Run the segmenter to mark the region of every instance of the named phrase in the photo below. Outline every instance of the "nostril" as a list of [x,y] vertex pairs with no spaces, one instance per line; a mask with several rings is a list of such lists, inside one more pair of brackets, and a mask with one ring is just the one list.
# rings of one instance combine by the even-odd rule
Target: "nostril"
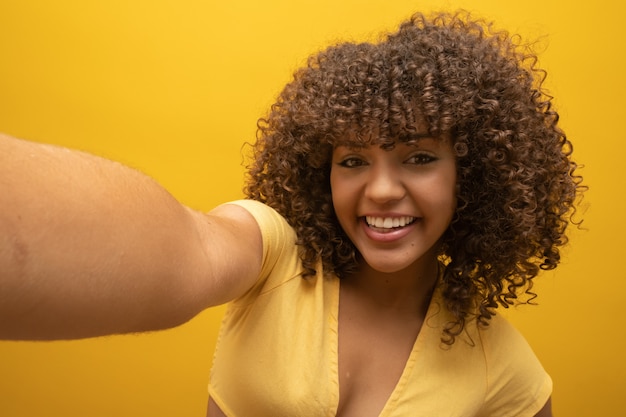
[[404,186],[398,181],[391,181],[378,179],[369,183],[366,190],[366,196],[373,201],[382,202],[398,200],[404,197],[406,190]]

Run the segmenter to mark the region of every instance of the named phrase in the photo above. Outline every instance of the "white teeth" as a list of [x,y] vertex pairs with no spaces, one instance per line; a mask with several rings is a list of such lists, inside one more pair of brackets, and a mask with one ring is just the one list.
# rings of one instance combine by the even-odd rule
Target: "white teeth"
[[380,228],[388,229],[406,226],[414,221],[415,217],[406,216],[396,217],[385,217],[387,218],[380,217],[366,216],[366,221],[368,225],[373,227]]

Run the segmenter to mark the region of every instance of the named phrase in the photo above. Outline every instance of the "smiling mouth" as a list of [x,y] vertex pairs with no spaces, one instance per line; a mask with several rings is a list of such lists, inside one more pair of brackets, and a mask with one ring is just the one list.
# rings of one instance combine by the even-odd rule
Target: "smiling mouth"
[[368,226],[380,229],[385,229],[389,230],[403,227],[411,224],[416,221],[416,217],[407,216],[393,217],[383,217],[365,216],[365,220]]

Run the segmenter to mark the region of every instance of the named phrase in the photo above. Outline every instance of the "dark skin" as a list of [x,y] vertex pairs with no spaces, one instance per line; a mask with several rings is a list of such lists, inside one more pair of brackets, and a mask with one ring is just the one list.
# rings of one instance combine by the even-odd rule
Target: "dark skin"
[[[455,206],[456,167],[454,155],[448,143],[425,139],[415,146],[399,146],[388,152],[376,147],[361,149],[337,148],[334,153],[331,180],[334,206],[343,228],[362,254],[358,271],[342,279],[339,302],[339,344],[338,348],[339,402],[336,415],[340,417],[376,417],[380,414],[399,380],[423,323],[438,276],[438,252],[439,238],[449,223]],[[393,219],[415,217],[407,226],[393,228],[383,226],[383,219]],[[211,399],[206,414],[210,417],[225,416]],[[380,224],[366,226],[364,217],[380,217]],[[551,416],[549,401],[537,416]],[[367,223],[378,223],[370,218]]]
[[[378,416],[400,377],[425,317],[436,277],[436,266],[430,265],[428,279],[415,280],[413,275],[408,275],[406,279],[393,282],[388,281],[379,281],[367,268],[359,274],[344,279],[341,284],[339,326],[339,371],[340,399],[337,417],[354,417]],[[209,398],[207,417],[226,417],[215,403]],[[551,399],[544,406],[535,417],[552,417]],[[399,293],[405,294],[401,299],[394,295]]]
[[[150,178],[120,164],[80,152],[22,141],[0,135],[0,177],[4,186],[0,198],[0,224],[6,232],[0,238],[0,338],[14,340],[68,339],[164,329],[184,322],[206,308],[226,302],[243,294],[255,283],[260,272],[263,248],[260,230],[253,217],[241,207],[230,205],[221,206],[206,214],[184,207]],[[436,275],[434,250],[417,250],[417,241],[393,247],[397,256],[381,256],[379,249],[364,247],[366,255],[357,274],[345,279],[340,292],[340,400],[338,416],[377,416],[404,368],[411,345],[420,331]],[[392,187],[382,186],[387,181],[398,181],[393,172],[424,172],[413,165],[428,158],[414,158],[411,150],[407,158],[385,160],[373,188],[365,192],[366,198],[384,205],[387,198],[404,200],[402,181]],[[439,215],[435,214],[434,229],[425,226],[422,235],[431,239],[441,227]],[[209,400],[208,415],[212,417],[224,416],[214,402]],[[348,219],[353,208],[349,197],[341,211]],[[395,343],[371,344],[374,334]],[[537,416],[551,416],[550,401]],[[350,173],[348,185],[361,180],[359,168],[356,176]],[[372,263],[388,269],[384,272],[371,268]],[[444,192],[439,201],[449,201]],[[46,195],[44,200],[32,195]],[[356,228],[355,239],[361,239]],[[387,366],[381,366],[383,355]],[[375,344],[375,349],[362,349]]]
[[339,368],[340,398],[337,416],[378,416],[394,389],[402,373],[425,318],[437,274],[437,266],[429,266],[432,272],[422,280],[415,280],[411,272],[405,280],[385,280],[381,282],[366,266],[361,273],[346,278],[341,284],[339,324]]

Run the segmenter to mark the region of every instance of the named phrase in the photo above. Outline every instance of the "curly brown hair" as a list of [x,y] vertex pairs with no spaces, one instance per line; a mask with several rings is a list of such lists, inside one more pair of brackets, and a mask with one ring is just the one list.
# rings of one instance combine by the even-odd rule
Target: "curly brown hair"
[[356,269],[358,253],[340,227],[334,213],[330,189],[330,159],[334,145],[351,140],[353,145],[377,144],[386,148],[407,138],[417,119],[426,121],[433,138],[450,137],[457,157],[458,205],[454,219],[442,238],[441,256],[444,261],[443,296],[455,320],[445,330],[444,340],[452,344],[470,318],[486,326],[496,307],[513,305],[524,292],[532,300],[532,279],[543,269],[554,269],[560,260],[559,247],[566,243],[565,229],[572,220],[576,198],[583,188],[576,163],[571,160],[572,145],[557,124],[559,117],[542,86],[546,74],[536,66],[536,55],[515,36],[494,29],[490,23],[472,18],[467,12],[427,15],[417,14],[376,43],[344,43],[335,45],[310,58],[307,65],[294,73],[294,80],[285,87],[266,118],[260,119],[245,191],[248,197],[265,203],[280,212],[296,230],[306,277],[314,273],[321,260],[324,270],[342,277]]

